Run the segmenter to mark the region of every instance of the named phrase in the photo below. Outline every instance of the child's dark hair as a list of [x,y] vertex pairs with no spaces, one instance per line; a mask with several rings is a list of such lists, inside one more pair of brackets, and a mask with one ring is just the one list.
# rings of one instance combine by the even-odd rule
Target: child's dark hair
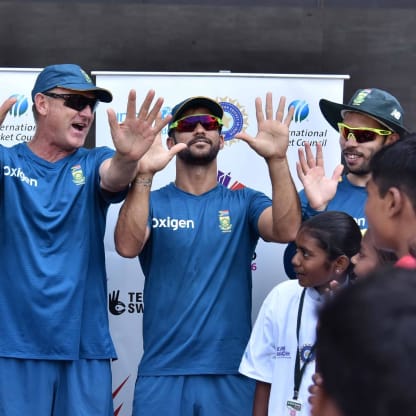
[[408,197],[412,204],[416,212],[416,132],[405,138],[382,148],[372,157],[370,164],[372,179],[377,186],[379,193],[383,197],[390,187],[395,187],[402,190]]
[[[329,261],[335,260],[338,256],[344,255],[351,259],[355,254],[359,252],[362,234],[359,227],[353,217],[341,211],[327,211],[316,215],[303,222],[299,231],[305,231],[317,240],[319,247],[323,249],[327,254]],[[351,263],[347,271],[349,272],[352,267]]]
[[360,280],[355,284],[342,289],[324,303],[318,317],[316,357],[319,371],[323,379],[323,388],[326,393],[336,404],[342,414],[348,416],[365,416],[369,415],[384,416],[416,416],[416,403],[412,386],[416,385],[416,373],[412,364],[416,347],[416,270],[406,270],[391,265],[380,268],[369,274],[368,278]]

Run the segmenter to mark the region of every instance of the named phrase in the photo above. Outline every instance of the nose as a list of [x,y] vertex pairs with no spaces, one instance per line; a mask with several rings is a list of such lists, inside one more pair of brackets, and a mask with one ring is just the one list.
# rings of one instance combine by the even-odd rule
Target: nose
[[340,136],[340,145],[344,147],[357,147],[358,143],[353,133],[349,133],[347,137],[347,138]]
[[92,107],[91,107],[88,103],[83,109],[79,111],[80,114],[84,116],[89,116],[89,117],[93,116],[94,112]]
[[359,253],[357,253],[357,254],[351,257],[351,263],[354,265],[356,265],[358,262]]
[[356,138],[354,134],[355,133],[350,132],[347,137],[347,141],[349,142],[354,141],[356,144]]
[[205,133],[206,131],[202,124],[201,123],[197,123],[194,129],[194,133],[201,134],[201,133]]
[[293,257],[292,258],[291,262],[293,266],[298,266],[299,264],[299,252],[297,249]]

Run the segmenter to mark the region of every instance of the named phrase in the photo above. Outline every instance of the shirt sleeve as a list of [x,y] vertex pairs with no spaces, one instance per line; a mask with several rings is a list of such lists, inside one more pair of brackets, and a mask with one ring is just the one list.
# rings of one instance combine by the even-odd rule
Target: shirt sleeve
[[268,383],[272,383],[273,370],[276,359],[276,346],[278,343],[278,329],[276,323],[277,314],[273,306],[277,304],[277,293],[274,288],[265,299],[260,309],[247,346],[241,361],[239,369],[240,373],[256,380]]

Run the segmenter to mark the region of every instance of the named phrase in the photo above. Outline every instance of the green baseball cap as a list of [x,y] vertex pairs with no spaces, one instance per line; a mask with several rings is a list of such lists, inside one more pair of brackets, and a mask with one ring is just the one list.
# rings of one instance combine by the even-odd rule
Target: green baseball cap
[[349,111],[361,113],[375,119],[385,126],[402,136],[410,132],[404,125],[403,122],[404,111],[400,103],[394,96],[387,92],[376,88],[358,89],[347,105],[332,102],[325,99],[320,99],[319,104],[322,114],[331,126],[338,131],[338,123],[343,121],[344,113]]

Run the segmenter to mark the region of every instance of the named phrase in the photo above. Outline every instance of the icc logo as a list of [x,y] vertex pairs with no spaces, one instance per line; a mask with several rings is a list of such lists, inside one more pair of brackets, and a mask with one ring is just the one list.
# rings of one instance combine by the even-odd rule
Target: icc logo
[[295,108],[295,110],[293,118],[294,121],[299,123],[306,119],[306,118],[309,114],[309,107],[306,101],[302,100],[294,100],[289,104],[288,108],[293,107]]
[[9,114],[15,117],[20,116],[21,116],[27,111],[29,106],[27,98],[23,95],[15,94],[8,98],[16,98],[17,102],[13,105],[9,111]]

